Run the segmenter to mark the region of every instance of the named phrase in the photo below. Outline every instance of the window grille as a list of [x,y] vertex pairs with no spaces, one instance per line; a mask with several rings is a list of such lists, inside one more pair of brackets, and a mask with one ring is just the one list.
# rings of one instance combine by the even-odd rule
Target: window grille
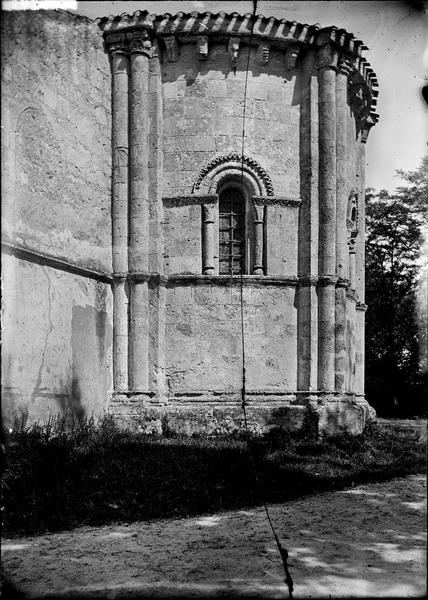
[[245,200],[241,192],[237,189],[231,188],[221,193],[219,200],[219,270],[220,274],[240,274],[245,272]]

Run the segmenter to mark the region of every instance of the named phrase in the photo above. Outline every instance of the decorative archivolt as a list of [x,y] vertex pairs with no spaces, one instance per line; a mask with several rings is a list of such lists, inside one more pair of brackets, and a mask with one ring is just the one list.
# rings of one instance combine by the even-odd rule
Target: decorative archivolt
[[261,196],[274,196],[274,191],[272,182],[268,174],[256,160],[246,156],[242,157],[238,152],[230,152],[228,154],[217,156],[205,165],[201,170],[193,186],[193,193],[196,193],[203,189],[210,193],[216,193],[219,183],[229,179],[239,179],[241,176],[244,184],[251,190],[252,195]]

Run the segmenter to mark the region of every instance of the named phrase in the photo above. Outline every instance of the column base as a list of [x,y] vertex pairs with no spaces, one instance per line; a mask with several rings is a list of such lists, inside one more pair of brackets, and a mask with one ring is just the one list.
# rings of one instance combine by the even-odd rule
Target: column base
[[[110,403],[109,410],[120,427],[148,434],[163,435],[225,435],[245,433],[244,415],[241,404],[239,393],[222,394],[210,392],[200,392],[171,398],[167,401],[158,400],[151,392],[142,392],[113,393]],[[375,412],[363,397],[356,398],[354,394],[342,394],[315,392],[280,393],[268,392],[263,393],[251,392],[247,398],[246,413],[248,429],[253,435],[262,436],[276,429],[288,432],[314,433],[319,436],[329,436],[345,433],[352,435],[360,435],[368,423],[376,418]]]

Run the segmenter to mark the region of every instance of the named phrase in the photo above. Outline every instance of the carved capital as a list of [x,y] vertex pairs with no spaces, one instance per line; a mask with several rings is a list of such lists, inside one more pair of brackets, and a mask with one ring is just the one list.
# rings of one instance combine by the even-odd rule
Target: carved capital
[[356,250],[355,245],[355,235],[354,237],[351,233],[351,236],[349,240],[348,241],[348,245],[350,254],[355,254]]
[[298,45],[292,44],[287,47],[285,53],[285,67],[287,71],[296,69],[297,61],[298,60],[300,47]]
[[262,204],[258,204],[254,203],[254,211],[255,215],[254,224],[262,224],[264,221],[264,205]]
[[240,38],[236,37],[230,37],[228,43],[228,52],[230,60],[231,66],[236,66],[239,54],[240,42]]
[[148,32],[145,30],[137,33],[131,38],[129,46],[131,54],[142,54],[150,57],[152,50],[152,43],[149,36]]
[[260,42],[257,48],[256,55],[256,60],[258,64],[263,65],[267,64],[269,62],[270,52],[270,44],[266,42]]
[[175,36],[170,36],[163,38],[164,40],[166,50],[166,54],[168,62],[177,62],[178,60],[178,45]]
[[117,34],[115,35],[110,35],[106,40],[104,46],[105,51],[110,55],[117,54],[128,54],[128,45],[124,34]]
[[330,44],[325,44],[317,49],[317,65],[318,69],[326,69],[324,68],[336,69],[338,61],[338,51]]
[[197,38],[197,51],[199,60],[206,60],[208,56],[208,36],[206,35],[198,35]]
[[214,223],[215,219],[215,215],[216,211],[217,203],[205,203],[202,205],[203,209],[203,218],[205,223]]

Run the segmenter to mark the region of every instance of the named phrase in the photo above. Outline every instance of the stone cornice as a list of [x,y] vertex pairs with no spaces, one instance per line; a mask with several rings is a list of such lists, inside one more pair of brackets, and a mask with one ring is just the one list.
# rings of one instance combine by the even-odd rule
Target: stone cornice
[[146,11],[137,11],[131,15],[124,13],[120,15],[98,18],[97,22],[104,35],[138,29],[152,30],[158,37],[176,36],[180,39],[195,39],[199,36],[223,38],[233,37],[248,41],[251,34],[257,47],[261,42],[268,42],[275,47],[285,47],[291,42],[296,42],[300,44],[321,46],[330,43],[344,51],[356,57],[360,57],[363,50],[367,49],[363,42],[344,30],[333,26],[322,28],[317,25],[311,25],[261,15],[257,15],[253,24],[252,14],[241,15],[235,12],[230,14],[223,12],[215,14],[208,12],[202,13],[194,12],[188,13],[178,12],[175,16],[168,13],[161,15],[150,14]]
[[[179,52],[178,43],[196,43],[198,60],[205,60],[209,58],[210,44],[216,42],[227,42],[227,50],[232,68],[236,63],[239,51],[243,44],[248,45],[251,37],[257,54],[257,61],[263,65],[268,63],[272,48],[278,49],[284,52],[284,68],[288,71],[296,68],[299,54],[311,47],[317,48],[318,66],[332,68],[346,74],[351,85],[363,86],[363,92],[350,99],[354,104],[361,134],[360,139],[362,143],[366,142],[368,131],[379,120],[375,111],[378,81],[368,62],[362,55],[363,50],[367,49],[363,42],[344,30],[333,26],[322,28],[316,25],[301,24],[294,21],[258,15],[254,19],[251,14],[240,15],[236,12],[229,14],[222,12],[217,14],[196,12],[158,15],[150,14],[146,11],[137,11],[131,15],[125,14],[97,19],[109,52],[123,52],[126,47],[133,46],[133,51],[151,52],[150,41],[154,38],[161,38],[166,60],[173,62],[179,61]],[[145,41],[139,36],[144,33]]]

